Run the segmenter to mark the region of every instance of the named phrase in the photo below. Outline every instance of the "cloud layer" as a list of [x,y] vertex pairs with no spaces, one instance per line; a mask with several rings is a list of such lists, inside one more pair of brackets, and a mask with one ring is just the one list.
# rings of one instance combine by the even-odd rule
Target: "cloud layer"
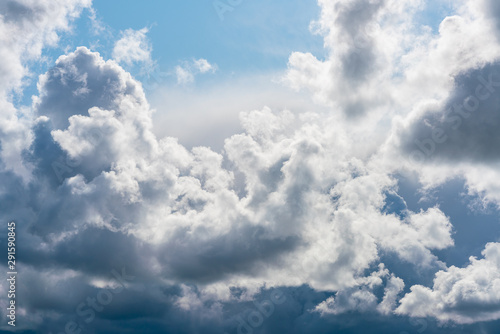
[[[322,61],[309,53],[292,53],[284,80],[295,89],[306,89],[330,112],[298,112],[265,108],[240,113],[242,132],[226,139],[221,153],[204,146],[187,149],[172,137],[157,138],[153,133],[152,111],[141,84],[119,65],[152,61],[144,30],[127,30],[116,44],[111,61],[83,46],[62,56],[40,79],[29,117],[18,117],[9,92],[21,88],[27,60],[39,58],[42,47],[56,43],[58,31],[67,30],[69,20],[91,3],[6,2],[2,8],[0,35],[28,33],[22,40],[9,36],[9,66],[0,65],[6,79],[0,86],[1,119],[1,216],[4,221],[15,220],[19,227],[21,263],[19,314],[24,316],[26,329],[61,331],[72,320],[83,329],[90,323],[108,333],[136,327],[151,333],[195,323],[194,327],[218,330],[251,319],[251,314],[229,314],[242,305],[266,296],[267,310],[295,314],[294,308],[308,309],[296,317],[310,326],[340,315],[361,314],[371,317],[403,315],[419,318],[433,318],[442,323],[465,324],[500,319],[499,278],[500,244],[487,243],[480,259],[474,258],[463,268],[448,265],[438,254],[454,246],[454,224],[438,204],[412,211],[399,194],[398,174],[413,173],[425,190],[434,189],[453,177],[465,179],[467,190],[485,204],[500,205],[498,178],[498,124],[500,75],[498,71],[498,12],[493,1],[459,1],[452,16],[443,19],[436,34],[412,19],[425,4],[420,1],[320,0],[321,16],[312,26],[325,40],[328,57]],[[216,66],[201,58],[176,68],[179,84],[193,82],[195,73],[215,72]],[[389,260],[414,271],[436,273],[432,287],[406,283],[394,270]],[[84,308],[88,296],[113,299],[92,317]],[[5,319],[6,291],[3,285],[0,299]],[[33,16],[42,29],[23,24]],[[280,311],[281,298],[289,298]]]

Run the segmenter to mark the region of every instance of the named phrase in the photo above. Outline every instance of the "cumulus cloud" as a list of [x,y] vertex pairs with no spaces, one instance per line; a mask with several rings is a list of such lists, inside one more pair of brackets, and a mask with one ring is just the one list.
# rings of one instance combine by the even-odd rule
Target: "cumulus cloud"
[[418,1],[397,1],[337,0],[333,1],[319,1],[322,10],[320,19],[313,24],[314,31],[324,36],[326,49],[330,52],[326,60],[320,60],[308,53],[293,53],[289,60],[289,68],[286,79],[295,89],[310,89],[319,102],[334,106],[349,116],[362,115],[370,112],[391,97],[391,78],[401,70],[403,57],[414,42],[413,36],[418,40],[425,39],[425,36],[414,36],[412,15],[422,2]]
[[[438,205],[414,211],[405,206],[398,212],[389,210],[391,198],[400,198],[396,173],[412,170],[432,188],[442,183],[439,173],[465,176],[471,191],[492,193],[479,174],[485,171],[497,175],[490,163],[498,158],[491,145],[497,107],[495,71],[499,45],[494,35],[495,24],[483,24],[487,15],[483,7],[467,1],[456,7],[456,15],[444,19],[436,36],[427,27],[415,27],[411,17],[422,5],[421,1],[320,0],[321,18],[312,25],[324,37],[329,56],[323,61],[308,53],[292,53],[285,79],[296,89],[307,89],[332,112],[296,112],[265,107],[240,113],[241,132],[226,138],[221,153],[202,146],[187,149],[173,137],[157,138],[153,133],[152,112],[141,85],[117,63],[150,62],[150,50],[145,30],[127,30],[115,46],[113,60],[107,60],[83,46],[59,58],[53,67],[39,77],[38,92],[32,106],[34,117],[18,133],[31,135],[22,148],[22,162],[30,168],[31,178],[26,185],[10,171],[0,184],[17,192],[1,192],[2,220],[17,219],[23,240],[23,309],[32,327],[52,328],[72,318],[68,312],[87,297],[107,288],[113,294],[118,287],[110,278],[111,270],[129,270],[134,280],[126,284],[127,294],[115,294],[117,301],[95,319],[119,333],[129,322],[117,325],[112,319],[134,319],[135,327],[152,318],[158,332],[187,314],[202,328],[217,328],[226,305],[248,302],[271,288],[309,288],[322,296],[308,302],[309,308],[326,317],[355,312],[383,315],[399,314],[465,323],[498,319],[498,243],[487,244],[481,260],[473,259],[466,268],[449,267],[437,253],[454,246],[452,221]],[[435,132],[444,125],[443,113],[459,101],[468,104],[476,93],[492,95],[474,111],[481,116],[468,123],[472,116],[445,134]],[[385,255],[394,257],[398,263],[415,269],[437,272],[432,289],[415,283],[400,301],[405,282],[382,262]],[[197,75],[217,71],[205,58],[180,64],[176,69],[178,84],[192,83]],[[419,148],[432,149],[426,138],[434,140],[433,157],[415,162],[399,159]],[[52,26],[51,34],[67,26],[67,20],[84,2],[65,11],[63,24]],[[42,286],[54,287],[56,294],[41,292]],[[13,64],[24,64],[20,52]],[[25,13],[10,6],[12,13]]]
[[377,310],[381,313],[387,315],[393,312],[396,306],[398,299],[398,295],[403,291],[404,285],[404,281],[400,278],[391,275],[387,284],[384,290],[384,295],[382,300],[378,306],[377,305]]
[[[231,300],[229,286],[248,288],[249,295],[257,293],[264,282],[268,287],[309,285],[318,290],[332,291],[358,287],[365,271],[379,260],[379,249],[384,249],[417,266],[443,266],[430,250],[451,246],[450,225],[443,213],[436,208],[402,217],[382,212],[386,191],[395,187],[395,180],[387,175],[373,172],[364,162],[348,154],[350,143],[333,119],[326,122],[313,114],[295,115],[287,111],[275,113],[268,108],[242,114],[241,122],[245,131],[226,140],[224,156],[205,147],[196,147],[189,151],[172,138],[157,139],[152,133],[151,111],[139,83],[113,61],[105,61],[96,53],[80,46],[75,52],[59,58],[55,66],[39,79],[40,94],[33,104],[39,118],[33,129],[34,141],[25,156],[34,166],[37,179],[33,186],[47,194],[44,201],[37,199],[36,213],[30,220],[28,232],[47,244],[37,252],[40,259],[56,259],[59,267],[70,267],[80,279],[97,280],[106,268],[123,264],[115,256],[122,247],[126,248],[128,266],[144,273],[143,279],[166,280],[178,284],[186,282],[196,283],[206,299]],[[114,251],[97,262],[84,250],[105,238]],[[243,186],[235,184],[236,171],[245,179]],[[235,167],[228,169],[222,165],[225,158]],[[186,308],[189,298],[179,302]]]
[[469,265],[464,268],[451,267],[437,273],[432,288],[416,285],[411,287],[411,292],[402,297],[401,304],[395,311],[400,314],[407,314],[417,317],[435,317],[444,322],[451,321],[462,324],[499,319],[500,313],[500,298],[499,294],[500,274],[500,243],[488,243],[482,252],[483,258],[479,259],[471,256]]
[[[3,60],[0,66],[2,77],[0,84],[0,126],[1,156],[3,164],[2,169],[8,169],[13,170],[27,178],[29,174],[28,168],[21,163],[21,151],[29,145],[29,137],[28,132],[30,115],[15,108],[13,104],[12,93],[20,91],[25,83],[23,80],[30,75],[26,62],[35,61],[41,57],[42,50],[46,47],[55,46],[59,38],[59,33],[70,30],[70,21],[79,15],[83,8],[89,7],[91,2],[87,0],[75,1],[61,1],[57,3],[50,1],[9,1],[0,2],[0,38],[2,45],[0,56]],[[18,117],[18,114],[23,114],[23,117]]]
[[[497,176],[490,178],[490,183],[484,183],[485,178],[478,175],[496,175],[498,161],[496,127],[500,102],[498,95],[499,84],[498,55],[495,51],[499,44],[494,39],[491,26],[481,24],[482,20],[471,18],[455,17],[446,19],[441,25],[442,40],[447,36],[450,40],[467,39],[467,43],[461,45],[462,50],[453,53],[453,57],[460,57],[450,63],[455,65],[450,69],[447,93],[438,98],[431,98],[420,101],[405,118],[397,119],[393,128],[393,135],[389,140],[386,149],[393,152],[401,152],[404,164],[419,174],[422,182],[428,187],[433,187],[455,177],[460,177],[466,180],[469,193],[481,196],[485,203],[498,204],[500,199],[496,182]],[[475,35],[468,35],[471,28]],[[484,32],[485,27],[491,29]]]
[[151,56],[152,46],[147,36],[149,29],[147,28],[143,28],[139,30],[127,29],[121,33],[122,37],[115,44],[113,49],[112,56],[116,61],[125,65],[130,66],[135,63],[142,63],[146,66],[152,66],[153,62]]
[[[338,291],[335,295],[329,298],[316,306],[315,311],[321,313],[323,316],[328,315],[337,315],[355,311],[358,312],[378,312],[386,315],[392,313],[395,307],[398,295],[404,289],[404,283],[402,279],[396,277],[380,264],[379,271],[373,273],[368,277],[364,278],[359,281],[359,286]],[[384,279],[386,283],[382,300],[375,295],[374,290],[383,284]]]
[[473,69],[457,76],[455,80],[455,87],[444,105],[437,104],[417,117],[406,130],[406,134],[402,138],[402,146],[415,162],[426,160],[432,161],[465,162],[471,161],[488,163],[499,159],[497,148],[499,144],[495,129],[500,117],[498,110],[500,102],[497,92],[500,86],[500,70],[497,62],[483,66],[478,69]]

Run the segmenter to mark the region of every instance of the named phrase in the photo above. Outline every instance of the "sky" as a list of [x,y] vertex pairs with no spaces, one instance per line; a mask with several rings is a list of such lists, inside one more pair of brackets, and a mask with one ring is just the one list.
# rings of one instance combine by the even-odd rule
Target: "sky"
[[[6,254],[0,266],[5,278],[0,286],[0,333],[122,333],[268,333],[449,333],[494,334],[500,326],[500,4],[495,0],[252,0],[119,1],[91,0],[0,0],[0,222],[0,247]],[[16,266],[7,262],[9,253]]]

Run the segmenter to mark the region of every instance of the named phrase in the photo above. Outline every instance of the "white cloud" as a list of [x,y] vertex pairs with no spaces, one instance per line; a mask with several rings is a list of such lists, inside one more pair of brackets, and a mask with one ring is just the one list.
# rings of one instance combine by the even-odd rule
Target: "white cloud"
[[329,314],[337,315],[351,311],[357,311],[364,312],[362,311],[372,310],[376,307],[377,303],[375,295],[371,292],[364,289],[361,289],[353,291],[348,291],[345,295],[341,293],[338,293],[336,298],[330,296],[328,299],[317,306],[316,311],[320,312],[322,315]]
[[0,1],[0,39],[2,43],[0,50],[0,73],[2,73],[2,79],[0,83],[0,132],[2,169],[12,170],[26,178],[29,174],[29,168],[22,163],[21,152],[28,147],[30,139],[29,130],[32,115],[26,110],[17,110],[12,103],[12,92],[20,92],[23,86],[23,81],[30,73],[26,64],[40,59],[43,48],[56,46],[59,39],[59,33],[69,31],[71,21],[79,15],[83,8],[88,8],[91,4],[90,0],[67,1],[63,0],[56,3],[52,1],[43,1],[27,0],[25,1]]
[[[59,280],[70,285],[96,281],[104,270],[123,263],[141,272],[154,295],[167,284],[178,285],[188,282],[197,288],[183,286],[174,303],[183,310],[200,309],[205,300],[224,301],[235,299],[230,287],[244,288],[244,298],[250,298],[263,288],[307,285],[317,291],[335,292],[335,296],[319,304],[316,310],[326,315],[355,311],[392,313],[405,283],[384,268],[380,255],[386,252],[418,269],[439,270],[432,289],[417,285],[401,301],[396,313],[467,323],[499,318],[499,244],[487,244],[482,261],[473,259],[467,268],[448,267],[432,252],[454,246],[452,221],[437,207],[415,212],[403,207],[401,215],[385,211],[389,193],[398,193],[395,173],[412,167],[431,188],[442,182],[447,171],[466,176],[470,189],[495,199],[496,181],[486,185],[478,172],[487,171],[496,176],[491,166],[434,166],[409,166],[400,160],[406,131],[432,107],[442,105],[454,90],[453,79],[463,72],[481,68],[497,59],[499,45],[494,36],[495,24],[483,25],[484,14],[470,2],[457,9],[457,15],[444,20],[436,37],[427,28],[415,28],[410,19],[422,1],[319,1],[323,11],[316,27],[323,35],[330,55],[323,61],[308,53],[292,53],[286,78],[293,87],[310,89],[317,100],[332,111],[327,113],[258,107],[240,113],[241,131],[225,139],[221,153],[200,145],[188,149],[172,137],[155,137],[151,109],[140,84],[115,61],[106,61],[83,46],[58,59],[53,68],[41,76],[33,106],[37,121],[30,124],[33,138],[24,158],[33,165],[32,195],[21,192],[18,203],[29,207],[26,214],[27,235],[34,240],[30,250],[40,258],[32,267],[54,262],[72,272]],[[151,60],[145,29],[125,31],[122,39],[115,44],[114,59],[128,65]],[[203,59],[183,63],[175,69],[179,85],[192,83],[197,75],[216,71],[216,66]],[[18,84],[24,72],[22,61],[15,61],[10,80]],[[67,25],[68,9],[60,25],[51,26],[50,36]],[[28,290],[37,288],[35,275],[26,277]],[[379,302],[373,289],[384,285],[384,295]],[[54,162],[64,164],[58,175],[54,170]],[[65,310],[64,303],[42,296]],[[378,265],[381,270],[367,276],[366,272]],[[12,117],[16,110],[6,109]],[[18,133],[27,133],[28,125]]]
[[205,73],[211,71],[211,72],[215,72],[216,68],[215,66],[211,64],[205,59],[201,59],[203,58],[196,60],[193,61],[194,68],[195,68],[201,73]]
[[[60,58],[54,69],[41,77],[39,97],[36,104],[38,115],[49,116],[37,126],[54,127],[51,132],[36,131],[35,143],[55,141],[44,152],[32,151],[40,181],[54,179],[50,157],[59,152],[80,163],[70,169],[63,184],[51,181],[50,199],[42,208],[38,219],[51,222],[33,225],[36,235],[53,237],[56,249],[96,228],[122,233],[157,250],[149,253],[150,261],[156,262],[155,274],[179,283],[187,280],[199,282],[201,291],[215,291],[218,298],[228,298],[228,286],[242,286],[257,292],[259,286],[297,286],[308,284],[315,289],[333,291],[358,287],[363,277],[363,272],[379,261],[379,249],[389,251],[417,266],[443,267],[430,250],[451,245],[449,222],[437,208],[411,215],[413,224],[382,212],[386,191],[395,188],[395,180],[388,175],[374,171],[355,155],[365,155],[348,140],[349,132],[333,119],[310,113],[295,115],[288,111],[276,113],[267,108],[240,114],[244,132],[226,139],[224,156],[204,147],[196,147],[188,151],[173,138],[156,139],[152,132],[152,113],[139,84],[113,61],[107,61],[83,47]],[[85,98],[64,92],[83,86],[89,88]],[[244,178],[243,184],[236,185],[235,172]],[[234,168],[223,167],[225,158]],[[429,241],[427,233],[439,232]],[[389,291],[387,304],[393,303]],[[50,105],[56,100],[59,110]]]
[[[322,302],[316,306],[315,311],[323,315],[339,315],[345,313],[354,311],[359,312],[378,312],[385,315],[392,313],[395,307],[398,296],[402,291],[404,287],[404,283],[402,279],[396,277],[380,264],[378,272],[374,272],[369,276],[359,280],[359,286],[338,291],[335,295]],[[380,303],[374,293],[374,289],[383,285],[385,280],[384,295]]]
[[453,246],[454,242],[451,236],[452,226],[448,218],[437,208],[432,208],[426,211],[415,214],[410,216],[410,223],[419,233],[420,241],[427,247],[433,249],[442,249]]
[[293,53],[289,60],[289,68],[286,79],[294,88],[310,89],[318,101],[334,107],[349,116],[361,115],[372,113],[380,106],[392,99],[392,80],[402,69],[402,60],[406,53],[427,37],[417,34],[413,29],[412,14],[421,6],[421,1],[388,1],[342,0],[328,1],[319,1],[322,10],[320,19],[312,24],[316,32],[324,36],[325,46],[329,52],[328,58],[323,61],[308,53]]
[[177,83],[180,85],[184,85],[192,83],[195,81],[195,76],[199,74],[215,73],[217,69],[217,66],[209,63],[206,59],[201,58],[196,60],[192,60],[192,62],[185,62],[181,65],[176,66],[175,72],[177,79]]
[[181,85],[183,85],[194,82],[194,76],[190,69],[187,69],[181,66],[176,66],[175,71],[177,79],[177,83]]
[[398,299],[398,295],[403,291],[404,287],[404,281],[400,278],[391,275],[390,279],[389,279],[384,291],[384,296],[382,302],[377,306],[377,310],[381,313],[387,315],[393,312],[396,306]]
[[151,56],[152,46],[147,36],[149,30],[146,27],[139,30],[127,29],[121,33],[122,36],[120,40],[116,41],[113,49],[112,56],[116,61],[125,65],[130,66],[135,63],[143,63],[144,66],[151,67],[153,62]]
[[460,324],[464,324],[482,321],[495,320],[500,317],[500,243],[488,243],[482,253],[483,259],[470,258],[470,264],[464,268],[451,267],[437,273],[434,282],[432,289],[419,285],[412,286],[411,291],[401,299],[401,305],[397,308],[396,313],[409,315],[415,317],[434,317],[443,322],[453,321]]

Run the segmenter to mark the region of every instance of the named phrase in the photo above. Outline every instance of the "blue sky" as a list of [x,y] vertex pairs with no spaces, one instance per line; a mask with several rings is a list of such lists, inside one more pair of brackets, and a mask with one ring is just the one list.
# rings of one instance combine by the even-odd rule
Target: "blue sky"
[[[117,5],[116,1],[94,1],[93,11],[85,10],[79,18],[73,23],[75,27],[71,33],[62,35],[58,48],[48,48],[43,52],[47,57],[47,63],[41,63],[37,72],[41,73],[57,59],[62,52],[69,51],[80,45],[85,45],[101,53],[104,58],[109,59],[115,42],[120,37],[120,33],[127,29],[139,30],[145,27],[149,29],[148,36],[153,48],[152,57],[156,64],[156,71],[160,73],[169,72],[182,61],[201,58],[205,58],[218,65],[219,69],[215,79],[211,77],[209,82],[226,80],[235,76],[243,76],[248,74],[267,73],[286,69],[287,59],[292,51],[310,51],[320,56],[324,55],[322,37],[310,35],[309,25],[319,14],[319,9],[314,1],[278,1],[270,3],[263,1],[244,1],[233,7],[233,11],[223,12],[221,20],[213,2],[189,1],[178,2],[153,0],[142,3],[132,0],[126,0]],[[93,23],[89,18],[94,12],[97,22],[102,25],[103,30],[96,34]],[[36,93],[35,79],[31,88],[26,89],[24,103],[29,103],[30,93]],[[140,67],[130,68],[131,73],[141,78]]]
[[115,3],[107,1],[99,1],[93,4],[99,18],[116,33],[129,28],[138,30],[144,27],[150,27],[149,36],[153,45],[153,57],[158,60],[159,68],[170,68],[176,65],[180,59],[205,58],[219,65],[223,74],[228,75],[233,72],[240,73],[285,69],[287,59],[290,53],[295,50],[304,51],[322,52],[322,41],[320,37],[310,39],[309,28],[310,21],[318,17],[319,9],[314,1],[276,1],[271,3],[264,1],[243,1],[232,10],[224,13],[221,20],[212,2],[188,1],[179,2],[157,1],[142,3],[131,1],[120,2],[121,10],[117,12]]
[[[5,281],[0,287],[0,333],[383,333],[496,333],[500,319],[500,163],[498,126],[500,122],[500,6],[493,0],[427,1],[319,0],[121,1],[61,0],[55,7],[52,1],[8,0],[0,3],[0,141],[0,217],[6,227],[0,233],[0,245],[7,249],[7,222],[16,223],[17,296],[9,298]],[[15,320],[5,310],[14,298],[17,306]]]

